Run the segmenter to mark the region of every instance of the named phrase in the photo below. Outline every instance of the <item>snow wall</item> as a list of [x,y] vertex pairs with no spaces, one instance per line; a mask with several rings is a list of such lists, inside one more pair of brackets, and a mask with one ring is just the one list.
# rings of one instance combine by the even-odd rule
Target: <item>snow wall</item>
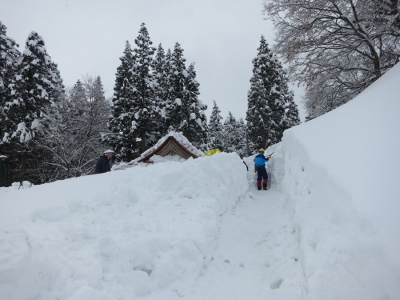
[[138,166],[121,171],[66,180],[19,190],[14,187],[0,189],[0,296],[1,300],[40,299],[80,300],[85,299],[107,300],[116,299],[132,299],[156,292],[168,286],[183,298],[187,289],[193,286],[201,272],[207,265],[216,247],[220,215],[232,209],[248,189],[245,167],[237,154],[222,154],[179,162],[168,162],[145,166]]
[[274,158],[269,164],[273,182],[280,186],[286,197],[302,252],[302,262],[311,300],[349,299],[356,300],[400,299],[400,141],[399,137],[400,123],[400,99],[399,94],[400,72],[400,63],[352,101],[321,117],[286,131],[282,143],[274,146],[268,152],[276,151]]

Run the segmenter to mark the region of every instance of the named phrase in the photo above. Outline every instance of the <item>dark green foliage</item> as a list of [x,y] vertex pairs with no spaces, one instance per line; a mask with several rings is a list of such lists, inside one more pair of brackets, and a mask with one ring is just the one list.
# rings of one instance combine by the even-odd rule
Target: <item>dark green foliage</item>
[[17,65],[20,54],[17,48],[18,46],[15,41],[10,38],[6,36],[6,26],[0,22],[0,146],[9,139],[8,126],[10,126],[8,119],[8,113],[4,110],[8,102],[12,102],[13,94],[15,94],[15,77],[17,69]]
[[196,74],[193,63],[187,69],[185,65],[186,60],[183,55],[183,50],[178,42],[176,44],[169,63],[170,68],[168,77],[169,87],[167,101],[165,106],[166,116],[166,127],[171,126],[177,130],[182,131],[185,136],[197,147],[203,150],[207,148],[207,122],[205,114],[207,107],[198,99],[199,93],[199,84],[196,80]]
[[57,102],[59,98],[64,92],[64,88],[61,77],[56,64],[52,62],[50,57],[46,51],[44,41],[36,32],[32,32],[28,37],[25,47],[15,71],[15,81],[10,100],[4,105],[5,125],[6,129],[2,141],[5,147],[12,147],[12,153],[11,162],[19,161],[18,167],[14,165],[14,171],[17,170],[19,181],[28,178],[36,183],[41,183],[46,181],[46,177],[41,175],[42,169],[38,170],[37,166],[41,162],[40,158],[48,159],[48,154],[39,146],[38,142],[43,134],[43,130],[48,126],[48,114],[52,112],[52,105]]
[[[262,35],[257,57],[253,61],[253,75],[250,81],[250,90],[248,94],[248,108],[246,117],[248,129],[248,137],[251,149],[263,148],[268,147],[281,141],[283,131],[293,125],[296,121],[286,119],[295,115],[293,111],[297,107],[293,105],[293,95],[289,90],[287,85],[288,81],[286,74],[283,69],[281,64],[270,50],[264,37]],[[285,108],[287,104],[290,109],[290,116],[285,114]]]
[[208,139],[210,144],[209,148],[213,148],[219,146],[217,145],[222,145],[223,135],[222,130],[223,132],[223,125],[221,122],[222,118],[220,114],[221,112],[215,101],[213,101],[213,107],[210,118],[208,126]]
[[120,59],[121,63],[117,70],[114,91],[114,96],[112,100],[113,104],[112,109],[112,114],[108,120],[108,127],[111,132],[104,136],[104,142],[110,145],[115,150],[115,156],[117,161],[129,161],[138,156],[140,152],[136,140],[136,136],[132,129],[132,122],[134,121],[134,117],[132,114],[132,104],[131,100],[133,96],[133,79],[132,72],[135,62],[132,50],[128,40],[125,47],[124,54]]
[[179,128],[188,139],[191,142],[199,149],[206,149],[207,137],[207,122],[205,112],[207,106],[201,103],[198,97],[200,93],[199,90],[199,84],[196,80],[196,73],[194,69],[194,64],[191,64],[184,74],[185,76],[183,98],[181,109],[182,122]]
[[166,125],[167,127],[171,126],[178,130],[183,122],[182,105],[184,95],[185,81],[185,75],[186,69],[185,64],[186,60],[183,56],[183,50],[178,42],[176,43],[171,58],[171,68],[169,78],[169,93],[166,105],[166,109],[167,121]]
[[136,48],[132,49],[127,41],[124,55],[121,59],[121,64],[117,71],[112,110],[112,115],[108,122],[111,133],[104,136],[104,141],[113,147],[116,152],[116,157],[118,161],[129,161],[137,157],[155,143],[161,135],[159,131],[162,126],[160,123],[161,99],[160,92],[157,86],[157,80],[161,80],[154,75],[153,70],[155,66],[154,59],[155,48],[151,46],[152,44],[147,30],[144,23],[142,24],[138,36],[135,40]]

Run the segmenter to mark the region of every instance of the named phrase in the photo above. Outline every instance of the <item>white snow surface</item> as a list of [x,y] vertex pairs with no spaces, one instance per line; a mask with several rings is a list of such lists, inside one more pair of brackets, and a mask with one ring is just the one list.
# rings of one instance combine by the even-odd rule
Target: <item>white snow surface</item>
[[400,81],[400,63],[349,103],[321,117],[285,132],[282,143],[276,147],[274,177],[284,194],[297,232],[310,299],[400,299],[400,190],[398,184],[400,177],[400,141],[398,134],[400,127],[400,99],[397,86]]
[[199,277],[203,267],[212,257],[216,243],[221,215],[231,210],[241,198],[245,196],[248,185],[242,162],[236,154],[225,154],[218,157],[191,159],[184,162],[166,162],[145,167],[139,166],[125,170],[61,181],[50,184],[17,190],[13,188],[1,188],[0,217],[0,299],[132,299],[166,288],[173,288],[182,293]]
[[197,299],[342,300],[400,300],[400,193],[396,184],[400,177],[400,142],[398,138],[400,102],[396,86],[400,79],[400,64],[349,103],[321,117],[286,131],[282,143],[267,149],[266,154],[274,153],[267,166],[270,188],[266,191],[256,190],[253,157],[245,158],[249,172],[236,154],[219,153],[210,157],[173,161],[157,157],[154,165],[140,165],[123,170],[18,189],[18,184],[8,188],[0,188],[0,299],[69,299]]

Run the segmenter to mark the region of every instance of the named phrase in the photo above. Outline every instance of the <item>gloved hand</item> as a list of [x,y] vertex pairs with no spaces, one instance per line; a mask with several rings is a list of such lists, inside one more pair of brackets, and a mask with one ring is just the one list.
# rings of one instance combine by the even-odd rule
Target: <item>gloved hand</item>
[[269,155],[266,157],[269,159],[271,159],[271,156]]

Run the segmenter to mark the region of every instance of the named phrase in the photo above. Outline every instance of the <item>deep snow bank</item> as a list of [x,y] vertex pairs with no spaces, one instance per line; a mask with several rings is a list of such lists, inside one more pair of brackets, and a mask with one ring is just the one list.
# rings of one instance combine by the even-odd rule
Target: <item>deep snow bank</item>
[[277,151],[270,166],[273,176],[272,180],[281,185],[286,195],[297,231],[303,254],[302,261],[309,286],[310,299],[400,299],[400,191],[399,187],[400,173],[400,141],[398,134],[400,127],[400,100],[398,90],[400,79],[400,63],[352,101],[345,105],[321,117],[286,131],[282,143],[274,147]]
[[22,190],[10,188],[0,188],[0,299],[131,299],[151,293],[162,288],[169,288],[184,296],[186,289],[192,286],[214,251],[219,224],[219,216],[234,207],[237,200],[245,194],[248,186],[245,169],[241,160],[236,154],[222,154],[182,162],[166,162],[144,167],[138,166],[126,170],[62,181]]

